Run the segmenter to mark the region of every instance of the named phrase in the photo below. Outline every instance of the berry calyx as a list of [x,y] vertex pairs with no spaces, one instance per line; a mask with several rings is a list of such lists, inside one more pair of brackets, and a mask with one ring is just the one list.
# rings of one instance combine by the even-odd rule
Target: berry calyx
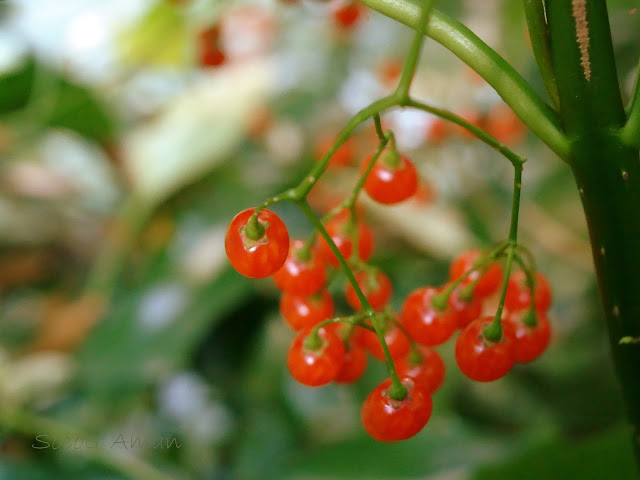
[[307,386],[320,386],[325,385],[333,380],[341,368],[344,356],[344,347],[342,341],[331,331],[321,327],[315,331],[308,329],[303,330],[297,334],[292,343],[288,352],[287,363],[290,372],[294,379]]
[[[325,228],[343,257],[347,260],[352,256],[353,244],[353,238],[354,232],[358,239],[358,255],[361,261],[365,261],[369,259],[373,251],[373,234],[370,228],[362,221],[353,222],[348,211],[343,211],[327,222]],[[325,259],[328,263],[335,267],[339,266],[338,260],[324,238],[321,238],[318,243],[318,249],[319,255]]]
[[315,249],[307,251],[305,241],[296,239],[291,242],[288,255],[282,267],[273,275],[273,279],[277,287],[281,290],[294,295],[303,296],[308,296],[320,290],[326,284],[326,262],[320,257]]
[[432,394],[437,391],[444,381],[445,375],[445,365],[440,355],[433,349],[423,346],[418,346],[415,350],[411,351],[407,356],[401,359],[396,362],[396,368],[398,376],[403,377],[411,377],[418,383],[425,387],[428,393]]
[[280,311],[287,324],[294,330],[300,330],[306,328],[310,328],[327,319],[332,318],[335,312],[334,302],[330,294],[326,289],[310,296],[298,296],[290,294],[286,292],[281,296],[280,303]]
[[487,382],[496,380],[507,374],[516,362],[515,344],[504,336],[497,342],[488,341],[484,335],[484,330],[492,324],[494,317],[487,316],[478,319],[469,324],[461,333],[456,342],[455,351],[456,362],[463,373],[474,381]]
[[[531,302],[531,292],[527,283],[525,271],[519,270],[510,275],[505,300],[505,306],[509,312],[515,312],[530,308]],[[536,312],[543,313],[548,311],[552,302],[552,291],[547,279],[541,272],[535,271],[535,282],[534,305]]]
[[407,390],[407,396],[401,400],[392,399],[389,392],[391,384],[391,379],[387,379],[375,388],[366,398],[361,408],[361,419],[364,427],[368,434],[375,439],[382,442],[390,442],[408,439],[422,430],[429,420],[431,415],[433,406],[431,397],[425,388],[419,383],[408,377],[400,379]]
[[480,317],[483,306],[483,302],[481,298],[474,296],[472,292],[467,291],[468,287],[461,287],[459,286],[454,289],[449,297],[448,304],[448,310],[454,318],[458,328],[463,329],[470,323]]
[[[392,286],[389,277],[380,270],[376,270],[372,272],[368,270],[363,270],[355,273],[355,279],[369,303],[374,310],[379,311],[385,307],[391,298],[392,294]],[[363,308],[351,283],[348,283],[345,290],[345,296],[348,304],[355,310],[359,310]]]
[[[394,149],[389,149],[382,153],[371,169],[364,185],[364,189],[371,198],[380,203],[389,205],[396,204],[408,199],[415,194],[418,186],[418,176],[414,165],[405,155],[399,155]],[[363,164],[361,171],[364,172],[372,159],[371,155]]]
[[[482,270],[476,270],[469,274],[462,283],[462,285],[468,285],[469,283],[476,282],[475,286],[473,290],[473,294],[482,298],[487,297],[495,293],[501,284],[502,276],[502,268],[498,263],[493,262]],[[454,259],[450,266],[450,270],[449,279],[453,281],[459,278],[474,267],[475,263],[483,254],[482,250],[472,249],[464,252]]]
[[276,214],[266,209],[261,210],[256,218],[252,217],[256,208],[249,208],[237,214],[230,223],[225,236],[225,248],[227,256],[233,268],[241,274],[250,278],[265,278],[275,273],[284,263],[287,257],[289,248],[289,236],[286,226]]
[[448,309],[438,310],[431,300],[439,293],[439,290],[433,287],[422,287],[415,290],[408,295],[403,305],[401,317],[402,324],[414,341],[426,346],[434,346],[442,344],[452,336],[457,327],[457,321]]
[[[551,337],[551,329],[549,321],[545,313],[536,313],[529,311],[523,311],[509,314],[503,322],[504,334],[507,339],[515,344],[516,362],[521,363],[531,362],[537,358],[545,351],[549,344]],[[531,321],[527,322],[529,315],[534,315],[535,325],[530,325]]]

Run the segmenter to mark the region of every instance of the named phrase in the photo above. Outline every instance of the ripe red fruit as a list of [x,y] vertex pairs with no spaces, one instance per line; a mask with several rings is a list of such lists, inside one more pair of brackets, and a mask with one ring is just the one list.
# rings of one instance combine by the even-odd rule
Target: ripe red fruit
[[[482,117],[478,111],[472,108],[467,107],[467,108],[458,113],[458,115],[472,125],[477,127],[481,127],[482,121]],[[475,134],[463,127],[456,124],[452,124],[452,130],[461,140],[470,141],[476,138]]]
[[409,294],[405,301],[402,309],[401,320],[402,324],[414,341],[426,346],[434,346],[442,344],[452,336],[457,327],[456,319],[448,309],[442,310],[436,310],[432,303],[432,299],[436,294],[440,293],[439,290],[433,287],[423,287],[415,290]]
[[[405,156],[389,151],[384,151],[376,161],[370,172],[364,185],[364,189],[371,198],[380,203],[389,205],[396,204],[408,199],[416,192],[418,185],[418,179],[415,167],[411,161]],[[371,160],[372,156],[369,156],[362,165],[361,172],[365,171]]]
[[294,339],[288,352],[287,363],[290,372],[294,379],[307,386],[322,386],[332,381],[340,370],[344,356],[344,348],[343,343],[332,331],[320,327],[317,331],[321,344],[315,348],[308,348],[305,342],[312,329],[306,329],[299,332]]
[[448,309],[453,317],[454,317],[458,328],[463,329],[470,323],[480,317],[481,313],[482,313],[483,303],[482,299],[473,294],[470,300],[463,300],[460,296],[462,287],[458,286],[449,296]]
[[414,379],[416,383],[420,383],[426,389],[429,394],[435,393],[443,383],[445,376],[445,364],[441,357],[435,350],[423,346],[419,346],[415,356],[413,351],[405,357],[395,362],[397,372],[400,377],[410,377]]
[[[347,260],[351,257],[353,248],[352,239],[353,223],[350,221],[348,212],[344,211],[336,216],[328,222],[325,227],[328,233],[345,259]],[[358,236],[358,254],[361,260],[365,261],[369,259],[373,251],[373,234],[368,226],[362,221],[357,221],[356,235]],[[320,238],[318,244],[318,254],[334,267],[338,267],[339,263],[333,252],[324,238]]]
[[197,48],[199,64],[206,67],[215,67],[224,63],[226,56],[219,47],[220,26],[214,25],[199,32],[197,38]]
[[249,238],[246,234],[247,223],[256,208],[249,208],[237,214],[230,223],[225,236],[225,248],[228,259],[236,271],[245,276],[252,278],[262,278],[270,276],[278,270],[286,260],[289,248],[289,236],[286,226],[276,214],[266,209],[261,210],[258,216],[258,222],[264,230],[262,236],[256,240]]
[[[502,278],[502,268],[497,262],[492,262],[481,275],[479,270],[473,271],[461,284],[466,285],[480,277],[473,291],[474,295],[483,298],[491,295],[499,288]],[[454,259],[450,266],[450,280],[454,280],[460,277],[466,272],[472,268],[476,260],[482,256],[482,251],[477,249],[472,249],[464,252]]]
[[353,1],[343,4],[333,12],[334,23],[340,28],[347,30],[355,25],[361,17],[365,9],[364,5],[357,1]]
[[416,435],[427,423],[432,413],[432,398],[422,385],[407,376],[401,380],[408,391],[407,396],[402,400],[393,400],[389,395],[391,380],[387,379],[375,388],[366,398],[361,408],[361,419],[364,427],[368,434],[375,439],[382,442],[388,442],[404,440]]
[[367,358],[366,351],[361,346],[355,345],[351,342],[345,343],[345,351],[342,365],[337,375],[334,380],[336,383],[349,384],[358,380],[365,372],[367,364]]
[[[505,300],[505,306],[509,312],[515,312],[529,308],[531,300],[530,291],[526,282],[526,275],[524,271],[520,270],[513,272],[509,279]],[[540,313],[548,311],[552,302],[552,295],[551,288],[545,276],[537,270],[535,276],[536,285],[534,298],[535,306],[535,310]]]
[[474,381],[485,382],[494,381],[506,375],[514,365],[516,360],[515,344],[504,336],[500,341],[496,342],[489,341],[484,337],[483,332],[493,321],[493,317],[487,316],[476,320],[467,326],[461,333],[456,342],[455,351],[456,362],[463,373]]
[[426,135],[427,142],[432,145],[441,145],[447,138],[451,132],[451,125],[446,121],[439,117],[435,117],[432,122],[428,125]]
[[281,297],[280,302],[280,312],[289,326],[294,330],[300,330],[305,328],[309,328],[316,325],[322,321],[333,317],[335,310],[334,303],[331,296],[328,291],[324,290],[311,296],[296,296],[285,292]]
[[[407,355],[410,349],[410,344],[408,339],[404,332],[394,324],[389,324],[384,333],[384,337],[391,356],[394,361]],[[363,332],[360,341],[363,346],[376,358],[381,361],[385,361],[384,351],[375,332],[363,329]]]
[[303,240],[297,239],[291,242],[288,255],[282,267],[273,275],[273,279],[277,287],[281,290],[294,295],[303,296],[308,296],[320,290],[326,284],[326,262],[318,254],[315,248],[309,252],[310,258],[306,259],[300,258],[299,254],[305,243]]
[[519,312],[510,314],[503,322],[504,332],[505,337],[515,345],[516,358],[516,362],[521,363],[526,363],[534,360],[540,356],[547,348],[551,338],[551,329],[549,321],[545,313],[537,313],[537,326],[530,326],[524,323],[524,318],[530,312],[526,311]]
[[[355,278],[357,282],[372,308],[377,311],[383,309],[389,301],[392,295],[392,287],[390,279],[382,272],[377,269],[373,275],[368,271],[360,271],[355,274]],[[348,283],[345,290],[345,296],[348,303],[354,310],[361,310],[362,306],[351,283]]]

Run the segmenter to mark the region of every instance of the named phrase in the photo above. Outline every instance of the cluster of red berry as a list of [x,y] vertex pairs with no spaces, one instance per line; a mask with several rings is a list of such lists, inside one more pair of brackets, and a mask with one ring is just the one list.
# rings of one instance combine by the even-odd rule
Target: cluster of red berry
[[[462,330],[456,342],[455,357],[462,372],[475,381],[492,381],[504,376],[516,362],[528,362],[540,355],[549,343],[550,329],[546,314],[551,302],[551,291],[543,275],[518,270],[509,278],[504,301],[506,312],[502,319],[482,315],[485,300],[495,295],[503,281],[503,269],[496,260],[497,255],[470,249],[451,263],[449,283],[441,287],[422,286],[408,295],[399,314],[392,312],[388,304],[392,296],[392,283],[387,275],[367,262],[373,251],[373,233],[352,208],[334,209],[323,222],[325,236],[316,240],[316,233],[308,240],[290,239],[285,224],[270,210],[251,208],[240,213],[231,221],[226,236],[226,252],[231,263],[241,274],[254,278],[271,276],[282,294],[279,308],[287,324],[297,332],[288,352],[288,368],[295,379],[308,386],[354,382],[362,376],[367,366],[367,352],[376,359],[390,363],[391,373],[395,370],[401,393],[393,392],[393,376],[380,384],[365,400],[361,414],[364,427],[371,436],[381,441],[395,441],[408,438],[419,432],[429,420],[432,408],[431,396],[442,384],[445,374],[445,363],[433,348],[449,340],[457,329]],[[384,148],[378,157],[370,157],[363,163],[364,189],[373,200],[385,204],[395,204],[410,198],[417,190],[417,175],[413,163],[393,148]],[[335,310],[327,285],[332,272],[341,265],[335,251],[340,253],[349,268],[347,276],[352,276],[344,292],[345,299],[354,311],[353,315],[334,318]]]

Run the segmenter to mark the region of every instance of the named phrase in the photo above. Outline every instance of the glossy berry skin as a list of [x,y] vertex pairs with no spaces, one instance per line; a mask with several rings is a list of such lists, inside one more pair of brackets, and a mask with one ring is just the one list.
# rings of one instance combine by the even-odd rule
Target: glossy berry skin
[[[402,358],[408,354],[410,349],[410,344],[405,334],[395,325],[389,325],[384,334],[385,341],[392,359],[396,360]],[[381,361],[385,361],[384,351],[376,334],[371,331],[363,329],[362,337],[360,341],[373,357]]]
[[507,374],[515,364],[516,358],[515,344],[504,336],[501,341],[495,343],[485,339],[482,331],[492,323],[493,317],[486,316],[474,321],[462,331],[456,342],[455,351],[456,362],[463,373],[474,381],[487,382],[496,380]]
[[355,345],[352,342],[348,342],[345,346],[345,351],[342,365],[337,375],[334,380],[336,383],[345,384],[353,383],[363,376],[367,366],[367,357],[365,349],[361,346]]
[[281,291],[300,296],[307,296],[317,292],[324,287],[326,280],[326,262],[317,253],[314,249],[311,250],[309,259],[303,260],[298,257],[297,253],[305,244],[304,240],[296,239],[291,242],[288,255],[283,265],[273,276],[274,283]]
[[[480,271],[475,271],[468,276],[461,284],[466,285],[480,277],[473,291],[474,295],[482,298],[490,296],[498,290],[502,280],[502,267],[497,263],[492,263],[480,276]],[[463,253],[453,260],[450,266],[450,272],[449,276],[450,280],[454,280],[460,277],[466,272],[472,268],[476,260],[482,256],[482,251],[477,249],[471,249]]]
[[412,377],[416,383],[420,383],[430,395],[437,391],[444,381],[446,368],[444,362],[439,354],[434,350],[428,347],[420,346],[418,350],[419,361],[416,363],[411,353],[407,356],[397,361],[396,366],[397,372],[400,377]]
[[[392,294],[392,287],[390,279],[382,272],[376,269],[375,274],[371,275],[369,271],[360,271],[355,274],[355,278],[357,282],[372,308],[377,311],[382,310],[387,304],[391,298]],[[354,310],[358,310],[362,309],[361,304],[351,283],[348,283],[345,290],[345,295],[347,302]]]
[[[377,202],[388,205],[399,203],[406,200],[415,194],[418,186],[418,176],[414,165],[405,155],[398,155],[397,161],[397,165],[391,165],[389,160],[385,156],[393,155],[393,152],[383,152],[371,169],[363,188],[371,198]],[[362,173],[366,169],[373,157],[369,156],[362,166]]]
[[298,296],[290,294],[286,292],[281,296],[280,303],[280,311],[287,324],[294,330],[299,330],[312,327],[325,320],[333,317],[335,310],[333,299],[328,291],[324,290],[310,296]]
[[[325,227],[328,233],[345,259],[348,260],[352,254],[353,244],[349,227],[350,223],[348,213],[344,212],[331,219]],[[361,260],[366,261],[371,257],[373,250],[373,234],[370,228],[362,221],[357,221],[358,248],[358,255]],[[338,267],[339,263],[333,252],[324,238],[320,238],[318,244],[318,254],[334,267]]]
[[516,362],[521,363],[531,362],[537,358],[545,351],[549,344],[551,337],[551,329],[549,321],[545,313],[537,313],[537,326],[532,326],[526,325],[522,320],[529,311],[523,311],[511,314],[503,321],[504,333],[505,337],[514,343],[516,354]]
[[439,345],[447,341],[453,334],[457,328],[456,320],[448,309],[441,311],[435,309],[432,304],[432,299],[436,294],[440,293],[439,290],[433,287],[422,287],[415,290],[408,295],[403,305],[401,316],[401,320],[402,324],[414,341],[426,346],[434,346]]
[[[526,275],[521,269],[512,273],[509,279],[505,301],[505,306],[509,312],[516,312],[530,308],[531,294],[526,282]],[[551,288],[545,276],[541,273],[537,271],[535,273],[536,285],[534,298],[535,310],[540,313],[544,313],[548,311],[552,302],[552,295]]]
[[328,384],[335,378],[341,369],[344,357],[344,344],[333,332],[324,328],[319,328],[318,333],[322,341],[321,346],[317,349],[312,350],[305,347],[305,339],[312,329],[306,329],[299,332],[294,339],[288,352],[287,363],[290,372],[294,379],[305,385],[314,387]]
[[419,383],[408,377],[400,379],[409,392],[403,400],[395,400],[390,398],[388,391],[391,385],[391,380],[387,379],[375,388],[366,398],[361,409],[361,419],[364,427],[368,434],[375,439],[382,442],[390,442],[408,439],[422,430],[429,420],[432,412],[432,399],[426,389]]
[[250,278],[265,278],[275,273],[284,263],[287,257],[289,248],[289,236],[286,226],[276,214],[264,208],[258,215],[258,220],[265,230],[261,238],[257,240],[252,240],[245,235],[245,227],[256,208],[249,208],[237,214],[232,220],[228,227],[225,238],[225,248],[227,256],[233,268],[241,274]]
[[463,329],[470,323],[480,317],[481,313],[482,313],[483,303],[482,299],[474,295],[467,301],[460,298],[460,286],[453,291],[449,297],[448,306],[449,311],[455,319],[458,328]]

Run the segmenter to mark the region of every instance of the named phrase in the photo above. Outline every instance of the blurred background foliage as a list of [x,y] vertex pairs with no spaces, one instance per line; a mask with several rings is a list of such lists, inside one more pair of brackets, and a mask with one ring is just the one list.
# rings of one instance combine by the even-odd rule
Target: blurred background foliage
[[[226,225],[234,214],[297,182],[318,158],[318,149],[359,109],[391,89],[412,35],[405,27],[363,8],[356,24],[344,28],[334,18],[340,3],[315,1],[96,0],[4,0],[0,10],[0,479],[113,479],[128,478],[221,479],[630,479],[634,470],[619,392],[609,359],[580,203],[569,169],[524,130],[510,140],[518,153],[526,154],[520,238],[531,249],[554,288],[552,345],[542,358],[487,386],[470,382],[456,369],[451,342],[440,349],[448,366],[446,384],[434,397],[435,410],[428,427],[415,438],[398,444],[379,444],[367,437],[359,423],[359,404],[384,375],[384,367],[371,361],[365,377],[355,385],[308,389],[292,382],[284,361],[292,334],[278,316],[278,293],[270,280],[251,281],[229,268],[222,245]],[[398,109],[383,117],[384,126],[395,130],[400,148],[416,160],[424,181],[419,198],[401,207],[379,207],[363,199],[363,213],[377,236],[374,262],[394,280],[394,308],[417,286],[445,282],[449,261],[466,247],[491,245],[507,236],[512,170],[493,150],[454,131],[441,140],[433,116]],[[428,40],[412,89],[416,96],[475,119],[488,119],[500,101],[493,90],[441,47]],[[520,1],[446,1],[437,6],[468,25],[516,67],[544,95],[528,42]],[[622,90],[628,98],[640,49],[638,1],[612,0],[609,4]],[[309,199],[319,212],[335,205],[354,183],[360,161],[373,150],[375,139],[370,124],[355,133],[353,164],[329,170]],[[70,448],[64,438],[112,444],[121,435],[126,439],[177,439],[181,448]],[[292,204],[276,205],[294,237],[309,234],[310,226]],[[213,29],[218,57],[205,59],[202,49]],[[38,434],[59,441],[59,448],[34,448]],[[348,311],[340,295],[342,278],[332,285],[340,312]]]

